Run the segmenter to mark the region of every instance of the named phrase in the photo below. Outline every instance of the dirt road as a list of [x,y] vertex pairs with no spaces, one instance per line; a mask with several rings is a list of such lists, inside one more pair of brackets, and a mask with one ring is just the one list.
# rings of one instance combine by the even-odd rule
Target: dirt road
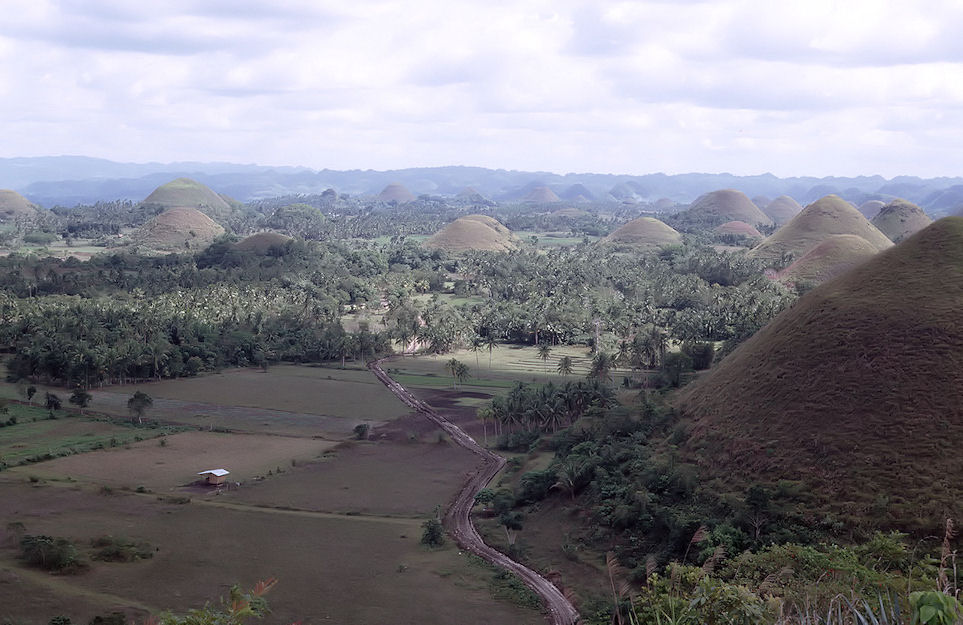
[[553,625],[575,625],[580,617],[574,607],[556,586],[542,576],[484,543],[471,521],[470,514],[476,494],[487,485],[506,463],[505,459],[482,447],[471,437],[443,416],[438,414],[431,406],[413,396],[408,390],[388,376],[381,367],[381,360],[369,363],[369,369],[405,404],[424,415],[444,430],[455,443],[477,455],[483,460],[483,466],[475,475],[471,476],[445,514],[444,526],[460,547],[484,559],[517,575],[541,598]]

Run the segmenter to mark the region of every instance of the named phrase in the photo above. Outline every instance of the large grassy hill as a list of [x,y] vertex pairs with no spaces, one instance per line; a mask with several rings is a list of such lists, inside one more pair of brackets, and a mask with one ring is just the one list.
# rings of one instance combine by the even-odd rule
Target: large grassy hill
[[473,250],[504,251],[517,248],[519,243],[517,239],[508,228],[493,218],[483,215],[469,215],[456,219],[423,243],[425,247],[443,249],[450,252],[457,252]]
[[770,236],[749,253],[753,257],[777,262],[787,255],[797,260],[832,235],[850,234],[862,237],[871,245],[880,251],[892,246],[892,242],[876,228],[853,206],[835,195],[829,195],[809,205],[789,222]]
[[896,199],[881,208],[879,212],[872,220],[873,225],[893,241],[897,243],[928,226],[933,221],[920,207],[910,202],[900,199]]
[[790,221],[796,215],[802,211],[802,207],[791,197],[783,195],[773,200],[763,208],[763,212],[772,219],[775,224],[780,226]]
[[963,286],[963,218],[945,218],[841,276],[811,291],[680,394],[678,406],[692,424],[685,452],[698,461],[707,475],[729,483],[800,481],[815,495],[814,515],[828,514],[854,521],[871,517],[877,524],[922,531],[938,527],[947,516],[958,518],[963,511],[957,484],[963,469]]
[[730,189],[725,189],[707,193],[697,198],[687,210],[688,215],[697,218],[714,219],[724,221],[743,221],[754,226],[765,225],[772,225],[773,221],[764,213],[741,191]]
[[0,189],[0,220],[11,220],[21,216],[29,216],[36,215],[38,208],[17,192],[10,190]]
[[625,224],[607,236],[603,241],[619,246],[640,249],[652,249],[680,243],[682,239],[680,234],[674,229],[657,219],[649,217],[640,217]]
[[782,271],[777,274],[777,279],[783,282],[805,287],[815,286],[835,277],[876,255],[879,251],[859,235],[841,234],[830,236]]
[[225,232],[224,228],[200,211],[192,208],[171,208],[153,218],[131,235],[132,242],[151,250],[184,252],[189,251],[196,251],[209,245],[217,237]]
[[205,185],[189,178],[178,178],[157,188],[142,201],[141,206],[164,210],[172,208],[188,208],[197,209],[220,223],[225,224],[229,218],[237,209],[234,201],[215,192]]

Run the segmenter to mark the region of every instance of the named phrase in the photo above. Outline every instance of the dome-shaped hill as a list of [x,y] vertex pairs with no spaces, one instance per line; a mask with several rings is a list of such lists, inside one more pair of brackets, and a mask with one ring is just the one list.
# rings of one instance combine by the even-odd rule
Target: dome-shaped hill
[[37,207],[17,192],[10,190],[0,189],[0,220],[12,220],[22,216],[32,216],[37,214]]
[[862,238],[855,235],[844,234],[830,236],[774,277],[781,282],[803,286],[815,286],[844,273],[877,254],[879,250]]
[[131,235],[132,242],[150,249],[164,251],[182,251],[197,250],[208,246],[216,238],[225,232],[224,228],[197,209],[177,207],[169,209],[153,218]]
[[581,183],[576,183],[567,188],[561,195],[561,198],[569,201],[586,202],[594,200],[595,198],[594,194]]
[[260,232],[249,236],[235,244],[236,248],[241,251],[252,252],[256,254],[263,255],[267,254],[270,250],[277,248],[283,248],[287,242],[292,240],[291,237],[275,232]]
[[603,239],[604,242],[627,247],[646,249],[652,249],[681,243],[682,238],[679,232],[657,219],[649,217],[640,217],[623,225]]
[[963,218],[946,218],[805,295],[701,378],[682,390],[677,405],[692,427],[684,452],[703,466],[703,480],[716,478],[745,486],[755,481],[799,480],[815,498],[812,516],[819,519],[827,512],[842,516],[885,501],[887,505],[873,517],[879,525],[931,531],[948,517],[959,518],[963,508],[956,481],[963,472],[963,292]]
[[739,236],[745,236],[751,238],[763,238],[763,236],[756,228],[749,224],[741,221],[731,221],[720,225],[713,230],[717,233]]
[[394,202],[398,204],[402,204],[414,201],[416,198],[406,187],[399,183],[393,183],[388,185],[381,191],[377,197],[378,200],[384,202]]
[[482,215],[468,215],[457,219],[422,243],[425,247],[441,249],[451,252],[459,252],[471,250],[504,251],[518,248],[518,241],[511,231],[498,221],[490,217]]
[[538,186],[533,189],[523,197],[522,201],[530,203],[548,203],[559,202],[560,198],[549,188],[545,186]]
[[858,206],[858,210],[868,219],[872,220],[880,211],[886,203],[879,200],[868,200]]
[[741,191],[730,189],[725,189],[706,193],[695,200],[686,211],[690,216],[729,221],[742,221],[755,226],[760,225],[772,225],[772,220],[767,216]]
[[861,237],[878,250],[882,250],[892,246],[892,242],[876,228],[853,206],[835,195],[829,195],[809,205],[788,223],[778,230],[750,252],[753,257],[777,262],[787,256],[797,260],[830,236],[838,234],[851,234]]
[[771,219],[775,225],[780,226],[788,222],[796,215],[802,211],[802,207],[791,196],[782,195],[773,200],[763,208],[763,212]]
[[234,208],[229,201],[206,186],[194,180],[187,178],[178,178],[155,189],[141,204],[142,206],[157,207],[162,209],[177,208],[194,208],[217,220],[222,220],[234,212]]
[[757,207],[764,211],[765,207],[770,203],[771,203],[772,199],[766,196],[762,195],[752,196],[751,200]]
[[899,242],[931,224],[932,220],[919,206],[905,200],[897,199],[881,208],[878,214],[873,218],[872,223],[876,227],[895,243]]

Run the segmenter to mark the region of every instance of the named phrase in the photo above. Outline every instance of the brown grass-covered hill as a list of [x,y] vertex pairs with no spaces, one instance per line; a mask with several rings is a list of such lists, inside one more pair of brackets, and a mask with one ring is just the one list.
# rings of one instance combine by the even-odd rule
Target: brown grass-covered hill
[[776,275],[776,279],[782,282],[808,288],[817,285],[842,274],[876,255],[880,251],[860,236],[847,234],[830,236]]
[[892,246],[892,242],[874,226],[852,205],[835,195],[828,195],[809,205],[789,222],[763,241],[760,245],[749,252],[752,257],[778,262],[787,254],[794,259],[800,259],[809,251],[832,235],[843,234],[852,234],[861,237],[878,250],[882,250]]
[[559,196],[546,186],[539,186],[534,188],[522,198],[522,202],[533,203],[548,203],[559,202],[560,200]]
[[933,531],[948,517],[960,518],[963,506],[958,490],[963,468],[963,296],[963,218],[946,218],[805,295],[702,377],[681,391],[677,406],[691,422],[686,452],[699,462],[707,476],[731,483],[801,481],[814,496],[813,517],[829,512],[838,518],[871,516],[882,526],[899,526],[916,531]]
[[493,218],[482,215],[468,215],[457,219],[446,226],[423,243],[425,247],[441,249],[451,252],[459,252],[471,250],[504,251],[516,249],[520,243],[510,230]]
[[763,239],[763,235],[753,226],[743,221],[731,221],[720,225],[713,230],[717,233]]
[[151,219],[131,235],[131,242],[152,250],[176,252],[201,249],[208,246],[219,236],[225,233],[224,228],[199,210],[191,208],[177,207],[167,210]]
[[399,183],[391,183],[384,188],[377,196],[378,200],[386,203],[393,202],[398,204],[402,204],[414,201],[416,198],[405,186]]
[[17,192],[10,190],[0,189],[0,221],[12,221],[19,217],[36,216],[38,212],[38,208]]
[[775,225],[780,226],[788,222],[794,217],[802,211],[802,207],[790,196],[783,195],[774,199],[762,209],[765,214],[772,219]]
[[763,225],[772,225],[772,220],[766,215],[741,191],[730,189],[712,191],[702,195],[691,204],[687,211],[691,216],[698,217],[719,218],[728,221],[743,221],[754,226]]
[[657,219],[649,217],[640,217],[623,225],[608,235],[603,241],[617,246],[638,249],[654,249],[681,243],[682,238],[679,232]]
[[292,238],[276,232],[265,231],[256,233],[245,238],[235,244],[236,248],[241,251],[250,252],[260,255],[268,254],[272,249],[283,248]]
[[159,208],[164,210],[172,208],[190,208],[199,210],[218,222],[225,223],[236,210],[233,200],[215,192],[205,185],[188,178],[179,178],[156,188],[140,205]]
[[895,243],[899,242],[921,230],[931,224],[933,220],[918,206],[903,199],[896,199],[881,208],[878,214],[870,222]]
[[877,200],[868,200],[860,205],[858,209],[866,218],[871,220],[878,214],[885,204],[883,201]]

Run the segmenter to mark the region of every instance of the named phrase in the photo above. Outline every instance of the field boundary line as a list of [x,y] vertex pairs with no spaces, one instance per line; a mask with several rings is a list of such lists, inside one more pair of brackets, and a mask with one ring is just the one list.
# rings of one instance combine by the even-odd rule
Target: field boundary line
[[540,597],[552,625],[575,625],[579,620],[578,612],[558,587],[535,571],[517,562],[485,543],[475,528],[470,516],[476,494],[488,485],[494,477],[506,464],[505,459],[480,445],[462,429],[437,412],[428,404],[418,399],[402,385],[394,380],[380,367],[384,359],[368,362],[368,367],[376,377],[404,403],[429,419],[445,431],[455,443],[483,459],[483,466],[469,478],[445,514],[444,526],[460,547],[482,558],[491,564],[514,573],[534,592]]

